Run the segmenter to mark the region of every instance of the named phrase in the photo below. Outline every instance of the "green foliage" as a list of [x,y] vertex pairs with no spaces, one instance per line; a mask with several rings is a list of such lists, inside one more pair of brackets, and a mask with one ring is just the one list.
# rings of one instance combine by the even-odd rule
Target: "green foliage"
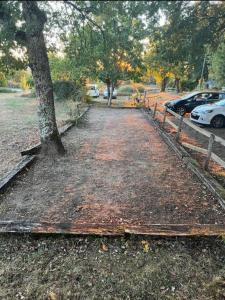
[[[161,11],[164,14],[166,21],[163,26],[154,26],[150,40],[150,46],[145,56],[145,61],[147,66],[152,72],[151,74],[156,75],[162,79],[168,76],[187,83],[186,86],[200,79],[204,57],[208,50],[214,51],[219,42],[222,33],[225,28],[225,2],[212,3],[211,1],[198,1],[191,3],[188,1],[161,1]],[[208,80],[208,67],[206,64],[204,71],[204,79]]]
[[212,75],[218,84],[219,87],[225,86],[225,42],[221,43],[212,57],[212,65],[211,67]]
[[125,86],[120,86],[118,89],[118,93],[124,95],[128,95],[133,93],[134,91],[134,89],[129,85],[123,85]]
[[88,100],[86,98],[86,91],[84,87],[82,85],[76,84],[74,82],[62,80],[58,80],[53,83],[53,87],[55,96],[56,96],[56,100],[62,101],[69,100],[77,101],[79,102]]
[[75,68],[71,61],[68,57],[60,57],[53,53],[50,53],[49,56],[49,62],[50,66],[51,74],[53,81],[79,81],[81,76],[81,74],[79,71],[79,69]]
[[0,72],[0,87],[6,87],[7,85],[7,80],[4,73],[2,72]]
[[73,96],[75,92],[75,86],[72,82],[68,81],[64,81],[60,80],[62,81],[56,81],[53,83],[53,87],[55,95],[57,100],[64,100],[71,99]]
[[15,71],[26,67],[27,61],[26,54],[20,57],[14,55],[12,51],[17,51],[22,50],[22,46],[16,38],[16,34],[18,31],[18,24],[21,20],[22,17],[20,9],[20,5],[19,1],[0,1],[0,22],[1,26],[0,35],[0,72],[4,72],[5,75],[11,75]]
[[30,71],[28,70],[19,70],[13,72],[15,73],[11,74],[9,83],[10,85],[11,86],[20,88],[23,90],[28,90],[32,87],[34,86],[33,79]]
[[187,80],[181,80],[180,84],[182,92],[183,91],[191,91],[195,89],[197,87],[198,83],[197,81]]
[[108,84],[116,84],[118,80],[122,80],[133,79],[138,80],[142,74],[142,57],[143,45],[141,41],[146,35],[144,28],[144,22],[140,17],[144,10],[144,1],[139,2],[125,1],[92,1],[89,9],[92,13],[95,24],[90,25],[84,22],[77,23],[73,28],[67,44],[66,50],[67,56],[72,64],[73,68],[80,70],[80,74],[85,77],[89,77],[93,79],[98,79]]

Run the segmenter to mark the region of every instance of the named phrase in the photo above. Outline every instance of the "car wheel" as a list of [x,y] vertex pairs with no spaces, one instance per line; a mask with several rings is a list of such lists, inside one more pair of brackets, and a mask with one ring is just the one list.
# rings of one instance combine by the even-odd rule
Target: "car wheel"
[[223,116],[217,115],[219,116],[216,116],[212,119],[211,124],[214,128],[221,128],[225,126],[225,118]]
[[186,112],[186,110],[184,106],[181,106],[176,109],[176,113],[182,116],[184,116]]

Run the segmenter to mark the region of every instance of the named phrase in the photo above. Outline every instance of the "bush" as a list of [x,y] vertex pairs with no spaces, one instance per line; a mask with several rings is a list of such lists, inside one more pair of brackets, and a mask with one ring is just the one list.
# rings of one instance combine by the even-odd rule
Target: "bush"
[[6,87],[7,85],[7,80],[4,74],[5,73],[0,72],[0,86],[2,87]]
[[180,83],[181,90],[184,91],[191,91],[195,89],[197,86],[199,84],[195,81],[187,80],[182,80]]
[[134,92],[133,88],[129,85],[123,85],[125,86],[120,86],[118,89],[118,93],[121,94],[127,95],[128,94],[132,94]]
[[61,80],[62,81],[55,81],[53,84],[53,88],[56,99],[57,100],[63,101],[64,100],[71,100],[80,102],[83,101],[87,101],[86,91],[85,87],[79,84],[75,84],[74,82]]
[[56,98],[56,100],[64,100],[71,99],[76,91],[75,90],[75,86],[72,82],[68,81],[55,81],[53,84],[53,88]]
[[30,89],[30,86],[27,80],[27,78],[26,74],[22,76],[20,82],[20,86],[22,90],[26,91]]
[[145,89],[143,86],[140,86],[137,88],[139,93],[144,93]]

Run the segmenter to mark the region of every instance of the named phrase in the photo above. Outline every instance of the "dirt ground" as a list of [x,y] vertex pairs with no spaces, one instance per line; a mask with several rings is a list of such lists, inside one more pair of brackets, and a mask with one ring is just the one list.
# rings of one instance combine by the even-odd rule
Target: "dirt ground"
[[[22,96],[22,93],[0,93],[0,176],[1,178],[6,172],[10,171],[21,158],[20,152],[40,141],[39,140],[39,137],[37,119],[37,103],[36,99]],[[58,124],[59,126],[62,125],[64,120],[68,119],[67,108],[62,102],[56,102],[56,112]]]
[[[36,232],[68,232],[83,233],[90,232],[90,228],[94,228],[96,233],[103,231],[110,225],[110,232],[130,232],[135,229],[135,232],[150,232],[151,224],[184,224],[193,225],[197,224],[224,225],[225,221],[225,215],[217,201],[197,179],[190,171],[184,169],[181,162],[164,142],[154,128],[140,111],[128,109],[93,108],[89,111],[87,122],[70,130],[63,140],[68,152],[65,157],[52,160],[46,159],[39,159],[28,172],[22,175],[16,183],[8,192],[1,196],[0,211],[0,221],[21,221],[32,222],[31,229]],[[41,223],[48,224],[45,228]]]
[[[74,299],[147,300],[221,300],[225,299],[225,246],[223,238],[164,238],[133,235],[126,235],[122,237],[90,237],[54,235],[0,234],[0,299],[6,300],[17,299],[25,300],[38,299],[55,300]],[[145,145],[137,159],[137,165],[141,166],[142,178],[143,185],[152,184],[145,172],[149,167],[160,166],[160,161],[155,158],[151,165],[143,168],[149,153],[153,154],[154,136],[153,140],[149,140],[149,126],[138,112],[134,112],[125,123],[123,112],[114,110],[115,123],[108,114],[104,123],[102,113],[89,116],[89,121],[70,131],[64,139],[67,149],[71,149],[63,161],[66,165],[64,172],[59,179],[60,167],[60,162],[56,161],[52,164],[38,162],[28,173],[20,177],[18,182],[9,190],[1,205],[2,210],[4,206],[4,201],[7,197],[10,201],[8,208],[13,210],[16,215],[22,217],[22,213],[33,219],[37,217],[31,213],[41,214],[37,207],[45,212],[45,207],[52,207],[52,211],[48,209],[46,217],[60,217],[73,208],[61,198],[55,197],[59,192],[57,178],[63,186],[67,177],[69,185],[66,190],[61,188],[61,195],[67,194],[67,199],[80,199],[82,203],[81,190],[84,186],[91,193],[86,199],[90,205],[96,192],[99,188],[111,187],[121,190],[121,183],[128,184],[127,196],[136,202],[133,192],[133,186],[136,182],[132,176],[129,186],[130,173],[125,173],[120,179],[113,176],[112,161],[119,164],[124,161],[128,165],[133,165],[131,158],[139,147]],[[166,158],[161,156],[169,151],[165,145],[160,143],[160,160],[171,166],[160,173],[164,186],[168,184],[166,177],[173,174],[173,169],[178,163],[173,154],[169,152],[170,156]],[[105,176],[105,183],[110,179],[106,187],[96,177],[95,169],[96,165],[92,166],[97,156],[101,166],[107,163],[108,176],[104,166],[102,171]],[[132,123],[132,135],[132,151],[128,153],[123,141],[123,135],[126,130],[128,121],[130,127]],[[48,180],[54,185],[50,187],[45,182],[46,177],[42,178],[43,173],[56,170]],[[119,122],[123,118],[123,126],[119,138],[114,134]],[[196,180],[188,177],[185,181],[194,182],[194,191],[199,191],[200,187]],[[81,172],[80,166],[86,171],[89,181],[93,181],[93,186],[86,185],[87,179]],[[71,165],[71,157],[76,164],[78,158],[84,160],[82,165]],[[215,200],[203,190],[202,199]],[[73,189],[74,179],[78,183],[76,193]],[[182,173],[178,173],[178,178],[183,180]],[[53,204],[60,199],[58,208]],[[77,213],[82,212],[86,207],[81,207]],[[120,151],[113,151],[117,144]],[[106,219],[104,208],[101,216]],[[140,132],[142,132],[142,141],[140,146]],[[22,187],[26,189],[26,193],[22,192]],[[104,137],[110,133],[108,140]],[[71,176],[71,170],[76,176]],[[96,206],[93,211],[99,211]],[[132,120],[135,116],[135,125]],[[143,130],[146,134],[143,139]],[[179,196],[183,193],[181,188]],[[138,128],[139,121],[142,125]],[[151,193],[151,188],[146,191]],[[110,191],[110,196],[115,196]],[[111,148],[105,146],[109,144]]]

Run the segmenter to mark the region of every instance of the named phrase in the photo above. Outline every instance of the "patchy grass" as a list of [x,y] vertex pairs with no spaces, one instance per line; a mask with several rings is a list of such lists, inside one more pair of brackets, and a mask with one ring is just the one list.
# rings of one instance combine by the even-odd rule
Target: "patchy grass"
[[1,287],[0,294],[0,299],[48,299],[52,300],[59,299],[149,299],[153,300],[164,299],[193,299],[197,300],[224,299],[225,273],[224,263],[225,259],[224,243],[221,239],[209,238],[173,238],[168,239],[133,236],[114,238],[48,236],[50,237],[3,235],[1,239],[0,250],[0,283]]
[[[0,96],[0,176],[2,176],[14,166],[21,158],[20,151],[31,146],[39,141],[38,127],[37,106],[38,104],[36,99],[23,96],[19,93],[9,94],[5,93],[1,93]],[[64,121],[68,119],[68,108],[66,104],[62,102],[58,103],[57,101],[56,106],[56,113],[58,125],[61,125]]]

